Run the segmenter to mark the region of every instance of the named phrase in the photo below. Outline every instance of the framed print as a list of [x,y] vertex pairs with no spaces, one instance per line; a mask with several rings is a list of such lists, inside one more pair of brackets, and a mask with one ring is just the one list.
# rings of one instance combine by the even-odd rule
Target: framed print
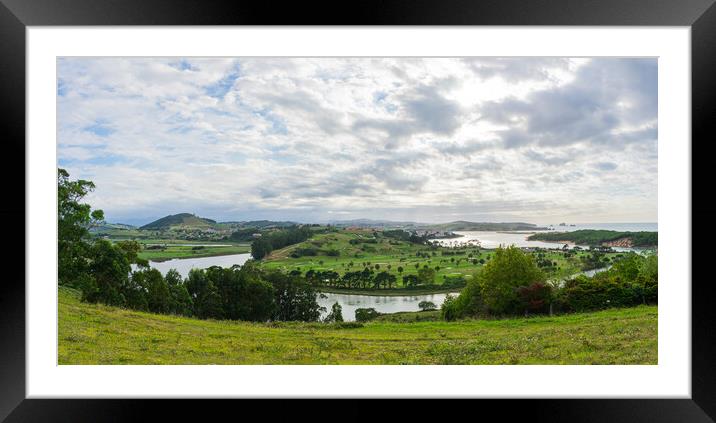
[[[710,179],[693,175],[693,149],[708,142],[707,120],[713,115],[716,11],[710,1],[581,4],[510,1],[491,5],[385,2],[344,14],[311,4],[276,10],[255,4],[208,5],[191,2],[4,2],[1,10],[3,111],[9,153],[26,183],[9,182],[5,219],[25,222],[21,249],[19,224],[9,224],[8,258],[23,255],[25,266],[8,279],[3,308],[2,417],[9,421],[137,419],[156,404],[143,398],[468,398],[511,417],[568,421],[711,421],[716,411],[713,366],[713,319],[709,286],[693,276],[692,265],[709,250],[692,245],[692,185]],[[173,401],[182,417],[197,406]]]

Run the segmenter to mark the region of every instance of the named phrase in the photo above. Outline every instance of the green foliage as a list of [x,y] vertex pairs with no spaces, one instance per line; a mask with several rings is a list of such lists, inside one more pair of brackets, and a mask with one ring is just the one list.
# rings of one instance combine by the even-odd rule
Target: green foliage
[[437,305],[430,301],[422,301],[418,303],[418,307],[423,311],[433,310],[437,309]]
[[102,223],[104,219],[102,210],[92,210],[90,205],[80,202],[84,197],[95,189],[95,185],[91,181],[83,180],[70,181],[68,172],[60,168],[58,172],[57,190],[58,196],[58,279],[60,285],[93,284],[88,279],[88,256],[90,246],[88,242],[89,230],[92,226]]
[[218,319],[222,318],[223,314],[222,307],[222,299],[216,287],[211,280],[208,280],[202,289],[194,299],[195,313],[197,317],[205,319],[211,318]]
[[176,270],[170,269],[165,276],[171,299],[170,302],[170,313],[173,314],[187,316],[191,316],[193,308],[193,301],[181,276]]
[[331,312],[325,317],[324,322],[330,323],[337,322],[343,322],[344,320],[342,314],[342,309],[341,305],[337,302],[336,302],[332,305]]
[[644,256],[631,253],[615,263],[609,270],[598,273],[591,278],[583,275],[578,276],[566,282],[558,294],[557,305],[561,311],[581,311],[596,310],[614,307],[626,307],[641,304],[656,304],[658,300],[658,259],[656,255]]
[[89,302],[101,302],[110,305],[116,305],[121,306],[125,304],[125,298],[122,292],[128,281],[129,275],[131,268],[124,251],[106,240],[98,240],[90,246],[88,255],[89,263],[89,271],[88,286],[83,286],[84,299]]
[[419,284],[430,285],[434,284],[435,278],[436,273],[434,269],[427,267],[423,267],[418,270],[417,277]]
[[356,321],[361,322],[366,322],[374,319],[381,314],[374,309],[376,308],[357,308],[355,311],[355,317]]
[[517,290],[521,287],[530,285],[537,282],[542,283],[546,278],[544,274],[537,266],[531,256],[526,254],[516,247],[498,248],[492,260],[487,263],[479,274],[476,281],[479,285],[480,296],[484,307],[484,311],[490,314],[517,314],[522,311],[522,307]]
[[320,307],[316,301],[317,293],[303,278],[297,276],[293,276],[276,271],[264,273],[263,276],[274,288],[274,299],[275,309],[272,316],[272,320],[285,321],[304,321],[309,322],[318,320],[320,316]]
[[522,286],[518,288],[518,293],[526,315],[530,312],[537,313],[543,313],[547,312],[552,301],[552,286],[541,282],[536,282],[528,286]]
[[545,275],[537,266],[532,256],[526,254],[516,247],[500,248],[495,251],[494,258],[487,263],[475,279],[468,282],[466,287],[457,298],[450,298],[446,300],[441,309],[443,316],[446,320],[454,320],[459,318],[481,314],[490,315],[501,315],[518,314],[525,310],[525,303],[520,296],[520,288],[545,282]]

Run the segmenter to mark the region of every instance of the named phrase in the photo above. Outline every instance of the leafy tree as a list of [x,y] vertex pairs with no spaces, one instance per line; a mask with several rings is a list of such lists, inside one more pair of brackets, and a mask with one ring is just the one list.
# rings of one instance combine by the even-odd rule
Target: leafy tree
[[478,275],[477,280],[480,286],[482,300],[487,311],[491,314],[517,314],[522,307],[517,291],[519,287],[531,285],[538,282],[543,283],[546,278],[544,274],[537,266],[531,256],[524,253],[517,247],[512,246],[507,248],[497,248],[493,257],[484,267]]
[[315,290],[301,278],[295,277],[276,271],[264,273],[264,278],[274,287],[274,298],[275,308],[272,317],[273,320],[284,321],[317,321],[320,316],[320,307],[316,301],[317,294]]
[[91,276],[85,279],[86,285],[82,287],[83,299],[89,302],[101,302],[105,304],[121,306],[125,305],[125,298],[122,292],[128,283],[129,275],[131,268],[123,250],[117,247],[107,240],[97,240],[89,249],[89,272]]
[[361,322],[365,322],[373,319],[379,316],[381,314],[374,309],[376,308],[359,308],[355,310],[355,317],[356,321]]
[[426,285],[434,284],[435,278],[436,273],[434,269],[428,267],[424,267],[419,269],[417,275],[418,283]]
[[140,258],[139,259],[138,255],[142,248],[138,242],[134,240],[124,240],[116,243],[117,247],[121,249],[124,252],[127,259],[130,264],[133,263],[138,265],[141,267],[148,267],[149,265],[148,261]]
[[206,319],[209,318],[219,319],[223,318],[222,304],[222,300],[219,294],[218,290],[212,282],[208,280],[194,302],[195,308],[195,312],[198,317]]
[[174,269],[170,269],[165,276],[171,299],[169,312],[173,314],[188,316],[192,316],[193,303],[192,299],[179,273]]
[[323,321],[329,323],[332,322],[343,322],[342,309],[341,305],[337,302],[335,302],[332,306],[331,311],[326,317]]
[[403,283],[404,286],[409,287],[413,287],[417,285],[418,283],[418,277],[415,275],[409,274],[411,275],[406,275],[402,277]]
[[69,174],[66,170],[58,168],[57,190],[58,194],[58,279],[60,284],[78,285],[80,277],[85,285],[91,285],[88,274],[88,258],[90,246],[87,241],[91,227],[104,221],[104,215],[102,210],[92,210],[89,204],[81,203],[82,199],[96,187],[93,182],[85,180],[69,180]]
[[552,298],[552,286],[541,282],[536,282],[528,286],[523,286],[518,288],[518,293],[522,302],[525,314],[527,316],[530,312],[537,313],[543,313],[548,311]]
[[423,301],[419,302],[418,307],[423,311],[433,310],[437,309],[437,307],[433,302],[429,301]]
[[135,271],[133,271],[123,292],[125,299],[125,304],[128,308],[136,310],[145,311],[149,310],[147,295],[148,291],[146,279],[146,269]]
[[146,272],[147,302],[149,311],[157,313],[169,313],[172,308],[170,291],[166,281],[160,272],[156,269],[148,269]]

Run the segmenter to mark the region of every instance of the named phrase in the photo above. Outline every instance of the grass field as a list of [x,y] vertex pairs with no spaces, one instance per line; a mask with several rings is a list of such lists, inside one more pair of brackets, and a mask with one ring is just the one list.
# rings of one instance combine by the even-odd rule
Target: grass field
[[65,364],[657,364],[657,307],[649,306],[552,317],[453,322],[423,321],[414,323],[372,322],[364,325],[354,324],[335,325],[316,323],[255,323],[199,320],[137,312],[106,306],[81,303],[75,291],[61,288],[59,292],[59,343],[58,364]]

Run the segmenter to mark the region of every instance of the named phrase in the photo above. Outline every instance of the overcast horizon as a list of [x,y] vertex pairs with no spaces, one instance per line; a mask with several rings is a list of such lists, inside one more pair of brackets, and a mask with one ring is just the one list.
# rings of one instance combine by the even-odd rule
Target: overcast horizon
[[281,220],[312,222],[364,219],[433,223],[455,221],[555,223],[657,222],[657,60],[653,58],[624,59],[496,58],[186,58],[59,58],[57,61],[58,165],[68,170],[72,178],[92,179],[97,188],[86,200],[95,208],[103,209],[108,222],[139,224],[170,214],[188,212],[220,221]]

